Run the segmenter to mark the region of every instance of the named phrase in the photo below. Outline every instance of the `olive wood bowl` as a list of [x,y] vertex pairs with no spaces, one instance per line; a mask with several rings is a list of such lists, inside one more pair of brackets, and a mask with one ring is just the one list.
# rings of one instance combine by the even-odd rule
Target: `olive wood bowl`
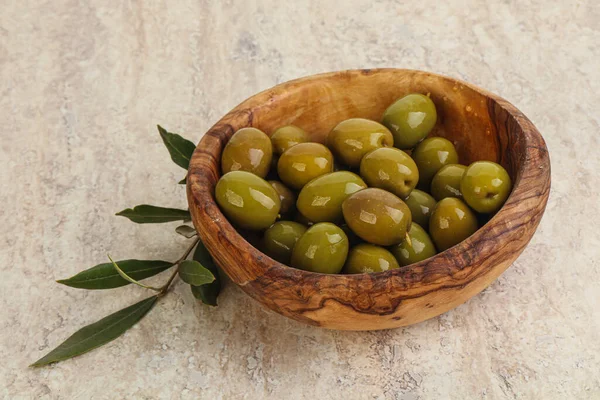
[[[230,111],[204,135],[191,158],[187,181],[187,196],[194,224],[201,238],[217,263],[229,277],[249,295],[267,308],[288,317],[311,325],[340,330],[377,330],[409,325],[431,318],[458,306],[488,286],[513,263],[533,236],[545,209],[550,189],[550,160],[544,140],[530,120],[506,100],[468,83],[427,72],[397,69],[342,71],[311,76],[281,84],[253,96]],[[279,126],[293,124],[305,129],[314,141],[323,142],[331,129],[341,120],[358,117],[380,120],[384,111],[394,100],[414,92],[429,94],[437,108],[438,120],[430,136],[443,136],[455,144],[461,163],[467,165],[476,160],[491,160],[505,166],[513,181],[513,190],[502,209],[475,233],[459,244],[424,261],[381,273],[349,275],[329,275],[309,272],[288,267],[263,254],[244,239],[225,218],[215,201],[214,188],[220,176],[220,161],[222,149],[234,132],[243,127],[256,127],[270,135]]]

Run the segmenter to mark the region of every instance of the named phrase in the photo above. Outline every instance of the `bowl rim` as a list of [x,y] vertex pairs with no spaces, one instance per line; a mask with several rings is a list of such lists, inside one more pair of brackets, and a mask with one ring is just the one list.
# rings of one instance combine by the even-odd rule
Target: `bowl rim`
[[[513,212],[514,207],[520,212],[516,219],[512,216],[510,227],[503,226],[504,230],[509,230],[506,240],[519,240],[517,228],[532,221],[537,224],[543,213],[549,196],[550,178],[550,162],[547,148],[543,137],[527,117],[511,103],[498,96],[467,82],[439,74],[413,69],[379,68],[375,69],[359,69],[336,71],[307,76],[282,83],[258,93],[245,100],[222,117],[203,135],[192,156],[187,178],[188,202],[193,215],[193,221],[201,238],[213,256],[221,250],[215,248],[224,241],[244,254],[246,259],[260,261],[256,269],[241,270],[244,266],[220,265],[235,283],[242,286],[265,275],[285,276],[293,273],[305,277],[319,277],[338,280],[340,286],[350,281],[385,280],[393,277],[407,284],[432,283],[459,273],[466,265],[457,265],[453,268],[441,269],[436,267],[436,261],[450,261],[469,251],[477,250],[477,243],[495,239],[487,236],[493,234]],[[525,158],[516,171],[511,193],[501,209],[472,235],[460,243],[425,260],[395,269],[382,272],[365,274],[324,274],[296,269],[274,260],[250,244],[231,224],[221,212],[214,198],[214,186],[220,175],[220,156],[225,143],[234,132],[231,122],[244,118],[248,127],[253,125],[253,110],[269,106],[279,94],[290,88],[339,75],[366,75],[389,72],[394,73],[424,74],[462,85],[492,100],[514,118],[522,132],[524,143]],[[541,208],[538,203],[529,205],[522,201],[532,197],[531,189],[523,184],[539,174],[539,169],[545,169],[545,182],[547,190],[535,193],[543,203]],[[475,257],[486,259],[495,255],[487,248],[483,248]],[[217,171],[212,170],[208,165],[216,165]],[[214,153],[215,147],[219,148],[216,157]],[[259,97],[267,100],[258,102]]]

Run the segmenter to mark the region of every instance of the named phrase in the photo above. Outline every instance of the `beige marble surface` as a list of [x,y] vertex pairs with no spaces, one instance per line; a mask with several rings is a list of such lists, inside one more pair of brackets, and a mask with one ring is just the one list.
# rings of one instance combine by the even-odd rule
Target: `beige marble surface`
[[[443,399],[600,399],[600,243],[597,222],[600,212],[600,144],[600,9],[596,1],[486,1],[468,0],[397,2],[380,0],[316,1],[150,1],[4,0],[0,8],[0,118],[1,124],[0,223],[0,398],[73,399]],[[66,288],[53,281],[105,260],[104,256],[175,259],[186,243],[172,232],[174,225],[139,226],[113,216],[115,211],[144,202],[174,207],[185,205],[184,188],[175,184],[183,172],[171,163],[154,127],[158,123],[196,140],[224,113],[249,95],[286,80],[323,71],[382,66],[424,69],[462,78],[504,96],[525,112],[543,133],[551,152],[553,185],[547,212],[533,241],[514,265],[486,291],[444,316],[404,329],[369,333],[335,332],[308,327],[264,311],[230,283],[223,292],[217,310],[197,305],[185,286],[179,285],[137,327],[106,347],[48,368],[29,370],[27,366],[80,327],[147,295],[141,287],[94,292]]]

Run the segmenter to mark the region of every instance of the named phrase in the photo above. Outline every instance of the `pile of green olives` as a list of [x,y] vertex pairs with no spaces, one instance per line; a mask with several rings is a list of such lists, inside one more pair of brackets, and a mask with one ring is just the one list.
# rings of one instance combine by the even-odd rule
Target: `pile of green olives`
[[256,128],[243,128],[234,133],[222,152],[221,163],[222,175],[215,188],[215,198],[222,211],[231,223],[238,228],[263,252],[279,262],[308,271],[331,274],[342,273],[350,274],[380,272],[402,267],[424,260],[465,240],[479,228],[479,222],[502,208],[512,189],[511,179],[504,167],[491,161],[478,161],[468,165],[461,165],[454,144],[445,138],[433,136],[438,117],[435,105],[429,96],[416,93],[401,97],[386,109],[380,122],[362,118],[353,118],[339,122],[330,132],[324,144],[310,141],[310,135],[300,127],[289,125],[280,127],[268,135]]

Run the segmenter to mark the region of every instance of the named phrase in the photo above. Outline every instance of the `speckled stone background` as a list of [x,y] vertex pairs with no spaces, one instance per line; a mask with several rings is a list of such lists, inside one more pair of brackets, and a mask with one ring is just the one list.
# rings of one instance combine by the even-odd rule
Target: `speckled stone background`
[[[596,1],[483,1],[471,0],[396,2],[383,0],[313,1],[150,1],[4,0],[0,8],[0,120],[1,124],[0,261],[0,397],[8,399],[402,399],[600,399],[600,242],[597,223],[600,212],[600,112],[600,8]],[[118,258],[177,258],[187,244],[172,231],[176,224],[140,226],[112,215],[121,209],[141,203],[185,207],[184,187],[176,185],[183,172],[171,162],[155,130],[157,122],[196,141],[224,113],[251,94],[286,80],[330,70],[385,66],[423,69],[462,78],[505,97],[529,116],[546,138],[552,161],[552,194],[536,237],[515,264],[487,290],[446,315],[403,329],[365,333],[328,331],[305,326],[265,311],[230,283],[215,310],[199,305],[181,283],[140,324],[113,343],[78,358],[38,370],[26,367],[82,326],[147,296],[141,287],[91,292],[68,288],[53,282],[106,259],[106,252]]]

